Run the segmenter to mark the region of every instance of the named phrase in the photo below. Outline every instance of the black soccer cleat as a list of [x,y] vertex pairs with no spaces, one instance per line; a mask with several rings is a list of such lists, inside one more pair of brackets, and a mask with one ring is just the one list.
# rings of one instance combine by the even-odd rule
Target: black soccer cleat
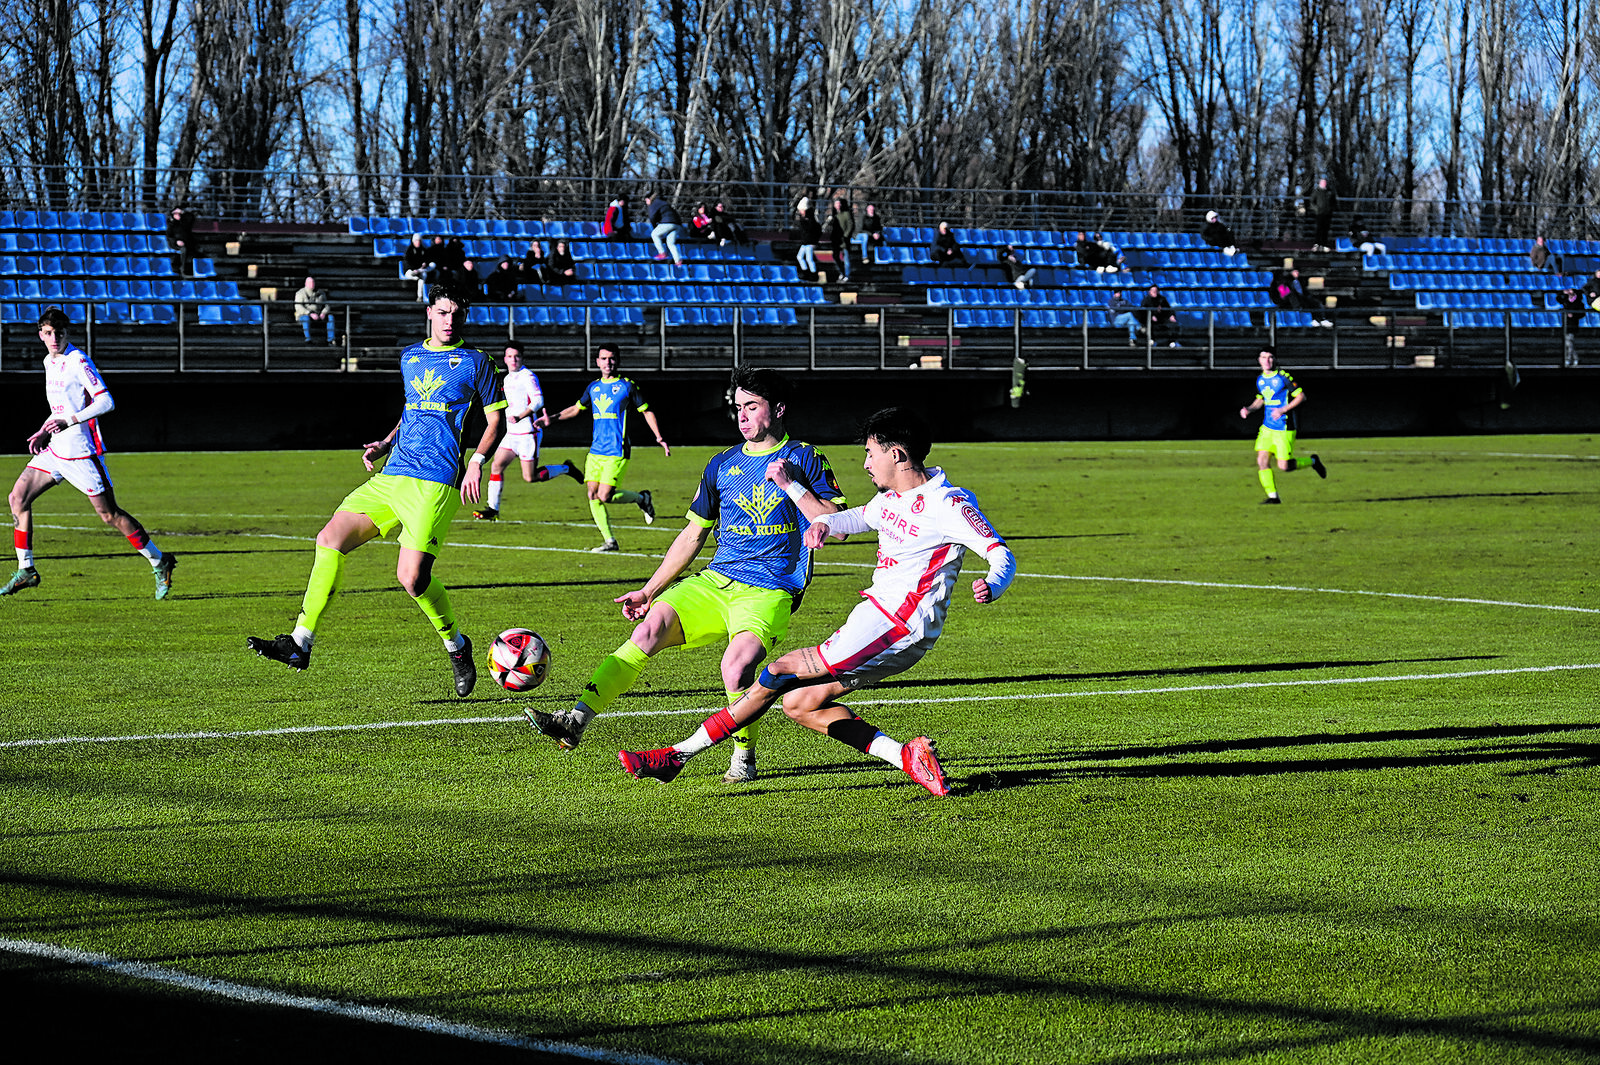
[[459,651],[447,651],[447,655],[451,663],[456,693],[461,697],[467,697],[474,689],[477,677],[477,670],[472,653],[472,643],[466,635],[460,635],[461,647]]
[[1311,459],[1311,464],[1312,468],[1319,478],[1326,479],[1327,475],[1327,468],[1321,461],[1317,454],[1312,454]]
[[1261,505],[1277,505],[1281,504],[1281,499],[1277,497],[1266,497],[1261,501]]
[[644,490],[639,493],[641,497],[637,504],[643,513],[646,524],[653,524],[656,516],[656,512],[653,502],[652,491]]
[[303,648],[288,634],[280,634],[271,640],[252,636],[247,638],[247,646],[260,656],[282,663],[297,671],[303,671],[308,668],[311,652],[309,648]]

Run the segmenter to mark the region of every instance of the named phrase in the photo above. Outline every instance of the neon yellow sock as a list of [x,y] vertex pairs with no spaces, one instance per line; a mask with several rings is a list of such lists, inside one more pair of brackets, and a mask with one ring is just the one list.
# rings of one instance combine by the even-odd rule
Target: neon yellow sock
[[629,640],[621,645],[614,653],[603,660],[593,673],[579,701],[591,711],[596,713],[603,712],[620,695],[630,689],[642,673],[650,657]]
[[1269,496],[1276,494],[1275,479],[1271,466],[1258,470],[1258,476],[1259,480],[1264,489]]
[[598,500],[590,499],[589,504],[590,512],[604,540],[610,541],[614,539],[606,512],[606,506]]
[[[748,723],[732,734],[732,738],[737,749],[744,750],[753,749],[756,743],[762,718]],[[728,706],[733,706],[744,693],[737,691],[729,691],[725,693],[728,699]]]
[[416,596],[414,601],[433,625],[443,640],[450,640],[456,635],[457,625],[448,590],[435,576],[420,595]]
[[297,624],[315,633],[322,615],[341,585],[346,555],[336,549],[317,545],[314,554],[314,562],[307,586]]

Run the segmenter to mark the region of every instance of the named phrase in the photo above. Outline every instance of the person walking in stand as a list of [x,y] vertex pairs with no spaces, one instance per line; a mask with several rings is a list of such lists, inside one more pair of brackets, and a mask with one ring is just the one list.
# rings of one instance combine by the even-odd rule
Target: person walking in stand
[[[385,438],[365,444],[361,460],[369,471],[387,454],[385,467],[344,498],[316,538],[314,561],[295,629],[274,638],[246,637],[249,649],[298,671],[307,670],[321,617],[339,588],[349,552],[400,528],[397,579],[443,640],[458,697],[469,696],[477,680],[471,641],[460,629],[448,590],[432,573],[458,507],[480,501],[482,467],[500,434],[506,403],[491,359],[482,351],[466,346],[461,334],[468,308],[467,301],[440,285],[429,290],[427,338],[402,350],[399,362],[405,394],[401,419]],[[486,427],[463,470],[461,444],[466,419],[475,402],[484,414]]]
[[784,714],[801,724],[899,768],[935,796],[950,792],[933,742],[924,736],[901,744],[864,721],[838,701],[843,695],[906,671],[931,650],[942,631],[952,593],[967,548],[983,554],[987,575],[971,583],[974,602],[988,605],[1002,596],[1016,575],[1016,558],[983,514],[971,492],[949,483],[942,469],[923,465],[932,439],[922,419],[902,408],[889,408],[871,415],[864,428],[865,469],[879,495],[866,505],[815,519],[804,535],[805,546],[817,551],[829,536],[876,530],[879,536],[878,559],[872,582],[842,626],[820,645],[789,652],[764,669],[753,686],[736,702],[708,718],[689,738],[667,749],[618,752],[622,765],[632,776],[671,782],[692,758],[758,718],[782,697]]
[[114,401],[89,355],[69,338],[70,321],[62,310],[52,306],[38,319],[38,335],[46,350],[44,362],[45,390],[51,413],[26,442],[31,457],[7,497],[14,522],[14,542],[18,568],[0,588],[2,597],[42,584],[33,556],[33,502],[63,479],[86,495],[101,520],[123,534],[135,551],[151,563],[157,601],[169,596],[177,555],[159,549],[140,522],[118,505],[104,457],[105,450],[97,419],[114,410]]
[[[772,369],[743,367],[733,377],[733,397],[742,444],[719,453],[707,463],[685,526],[646,585],[617,599],[626,618],[639,623],[628,640],[602,662],[569,712],[524,711],[535,730],[570,750],[578,745],[589,722],[634,685],[651,658],[671,646],[696,647],[727,640],[720,666],[728,702],[734,702],[753,680],[757,666],[786,635],[791,614],[798,609],[812,574],[812,556],[802,543],[803,531],[815,517],[840,510],[846,502],[828,460],[811,445],[791,440],[786,427],[790,383]],[[743,783],[756,780],[755,722],[734,734],[735,747],[724,782]],[[714,530],[717,544],[714,557],[702,572],[682,577]]]
[[[1276,454],[1279,470],[1286,473],[1305,467],[1295,454],[1297,427],[1296,409],[1304,402],[1305,394],[1288,372],[1277,368],[1274,348],[1264,345],[1257,356],[1261,371],[1255,380],[1256,396],[1252,402],[1239,410],[1240,419],[1248,419],[1252,411],[1265,408],[1265,414],[1256,442],[1258,477],[1267,495],[1262,504],[1281,504],[1270,459]],[[1311,454],[1310,467],[1324,480],[1328,471],[1317,454]]]
[[585,481],[591,514],[602,537],[602,544],[592,549],[592,553],[616,552],[621,549],[610,525],[605,508],[611,504],[632,504],[639,506],[647,526],[655,521],[655,512],[651,490],[636,492],[619,488],[631,458],[631,444],[628,434],[627,417],[630,410],[639,412],[667,457],[671,457],[671,449],[664,439],[655,413],[650,410],[637,383],[618,374],[619,357],[613,347],[601,346],[595,358],[601,376],[586,387],[583,398],[556,414],[553,420],[565,421],[585,411],[592,411],[593,438],[585,466]]

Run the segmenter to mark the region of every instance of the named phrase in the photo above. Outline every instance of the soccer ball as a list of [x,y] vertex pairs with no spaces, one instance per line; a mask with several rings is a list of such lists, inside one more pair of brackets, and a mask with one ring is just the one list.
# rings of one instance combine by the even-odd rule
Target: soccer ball
[[508,690],[515,692],[529,691],[543,682],[548,672],[550,657],[548,647],[539,635],[527,628],[512,628],[501,632],[495,639],[488,653],[488,663],[491,674],[496,682]]

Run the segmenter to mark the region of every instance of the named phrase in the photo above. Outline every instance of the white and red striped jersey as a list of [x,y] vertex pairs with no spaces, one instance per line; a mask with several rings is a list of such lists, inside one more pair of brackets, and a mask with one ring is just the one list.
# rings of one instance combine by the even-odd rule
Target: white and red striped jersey
[[983,554],[988,566],[987,581],[994,599],[1002,594],[1015,577],[1015,556],[994,530],[969,491],[950,484],[939,467],[929,467],[930,480],[905,493],[883,492],[863,506],[821,517],[834,533],[860,533],[875,529],[879,536],[877,564],[871,585],[860,594],[876,603],[881,610],[914,628],[919,626],[934,635],[941,629],[953,587],[968,547]]
[[97,417],[112,410],[114,405],[109,392],[92,360],[85,351],[70,343],[61,355],[47,354],[44,362],[46,394],[53,415],[69,420],[76,418],[80,422],[50,437],[49,450],[59,458],[81,458],[105,453]]
[[[502,384],[507,404],[507,433],[514,435],[534,434],[538,428],[534,422],[544,407],[544,399],[539,378],[529,369],[525,367],[516,371],[507,373]],[[530,413],[519,419],[511,416],[525,410]]]

